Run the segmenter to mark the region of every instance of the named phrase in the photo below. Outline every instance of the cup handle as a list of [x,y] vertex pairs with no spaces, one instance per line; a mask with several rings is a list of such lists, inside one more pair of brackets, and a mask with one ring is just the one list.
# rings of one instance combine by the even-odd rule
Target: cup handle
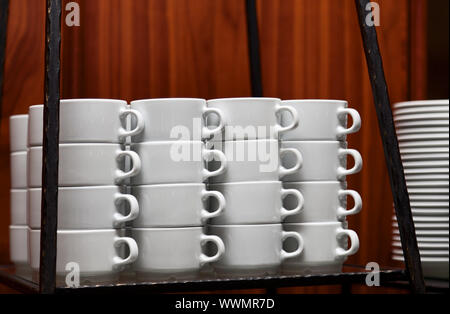
[[298,205],[294,209],[288,210],[282,206],[281,211],[281,220],[283,220],[288,216],[294,215],[299,213],[303,210],[304,202],[304,198],[300,191],[299,191],[295,189],[282,189],[281,191],[281,195],[282,199],[286,198],[288,195],[292,195],[296,197]]
[[115,256],[113,260],[113,268],[118,269],[119,269],[123,266],[133,263],[137,259],[139,250],[136,242],[134,239],[127,237],[116,237],[115,242],[114,240],[114,245],[117,249],[120,245],[124,243],[128,246],[130,252],[128,256],[129,257],[123,258],[116,256]]
[[137,218],[139,214],[139,204],[137,200],[133,195],[127,194],[116,193],[114,197],[115,199],[115,203],[117,204],[122,201],[127,201],[130,207],[130,211],[128,215],[123,215],[120,213],[116,212],[113,217],[114,221],[114,227],[119,227],[122,223],[126,222],[131,221]]
[[204,190],[202,193],[202,199],[205,200],[210,197],[212,197],[216,198],[219,204],[218,208],[214,211],[210,212],[204,209],[202,209],[201,214],[201,218],[203,222],[209,219],[219,216],[223,211],[226,205],[226,201],[225,198],[221,192],[215,191],[208,191]]
[[353,167],[354,168],[348,169],[345,168],[341,166],[340,165],[337,171],[337,179],[340,180],[344,180],[347,175],[350,175],[355,174],[361,171],[363,163],[361,154],[356,150],[352,149],[344,149],[340,148],[338,152],[338,156],[341,157],[346,156],[344,155],[349,155],[353,157],[355,163]]
[[221,164],[220,168],[214,171],[210,171],[206,169],[203,169],[203,180],[205,180],[209,178],[210,177],[217,176],[225,172],[227,165],[227,159],[225,155],[222,151],[216,150],[212,150],[204,149],[202,153],[203,155],[203,159],[206,159],[211,156],[211,155],[216,157],[220,160]]
[[207,263],[211,263],[217,261],[222,256],[225,251],[225,246],[223,242],[218,236],[210,235],[206,235],[202,234],[201,237],[200,241],[201,245],[203,245],[208,242],[213,242],[217,247],[217,253],[213,256],[207,256],[206,254],[202,253],[200,256],[200,266],[202,266]]
[[302,155],[297,149],[291,148],[284,148],[280,149],[280,156],[287,153],[292,153],[296,156],[297,160],[297,161],[294,167],[288,169],[283,166],[280,161],[279,173],[279,177],[280,179],[288,175],[293,174],[298,171],[302,167],[303,163],[303,159]]
[[218,109],[214,108],[204,108],[203,113],[204,117],[212,113],[214,113],[218,116],[220,121],[219,126],[213,129],[209,129],[208,127],[204,126],[202,130],[202,138],[209,138],[213,135],[220,133],[223,129],[225,125],[223,118],[222,112]]
[[362,199],[359,193],[353,190],[340,190],[338,194],[339,198],[350,196],[353,198],[354,202],[354,207],[351,209],[347,210],[347,209],[340,206],[337,211],[337,219],[343,221],[348,216],[357,214],[361,211],[362,207]]
[[359,247],[359,239],[357,234],[354,230],[344,229],[340,227],[337,230],[336,238],[338,239],[344,236],[345,236],[349,237],[351,241],[351,245],[349,249],[346,250],[340,247],[339,246],[336,250],[336,258],[339,259],[345,258],[356,253],[358,251]]
[[121,158],[128,156],[131,158],[133,167],[130,171],[126,172],[119,169],[116,170],[116,176],[115,180],[117,185],[118,184],[122,182],[122,181],[126,179],[137,175],[141,170],[141,160],[139,156],[136,152],[130,151],[118,151],[116,155],[116,159],[117,161]]
[[338,116],[345,115],[350,115],[352,118],[353,122],[352,126],[348,128],[344,128],[343,126],[338,126],[337,128],[337,132],[338,138],[339,138],[344,135],[355,133],[359,131],[361,127],[361,119],[360,115],[357,110],[350,108],[340,108],[338,111]]
[[134,129],[129,131],[125,130],[122,126],[119,130],[119,139],[120,141],[124,141],[127,137],[136,135],[140,133],[144,130],[145,125],[145,121],[142,115],[139,111],[133,109],[127,108],[129,109],[125,109],[120,113],[119,117],[121,120],[128,116],[130,114],[135,116],[137,125]]
[[287,111],[291,114],[292,118],[292,121],[290,125],[284,127],[278,124],[276,125],[277,134],[286,132],[295,128],[298,127],[299,123],[299,118],[297,110],[294,107],[290,106],[282,106],[278,105],[276,108],[276,113],[279,113],[283,111]]
[[288,231],[282,231],[282,242],[289,238],[295,238],[298,244],[298,248],[294,251],[292,252],[288,252],[283,249],[282,248],[281,255],[281,260],[283,261],[287,259],[292,258],[299,256],[302,252],[304,247],[304,243],[303,239],[299,233],[291,231],[287,232]]

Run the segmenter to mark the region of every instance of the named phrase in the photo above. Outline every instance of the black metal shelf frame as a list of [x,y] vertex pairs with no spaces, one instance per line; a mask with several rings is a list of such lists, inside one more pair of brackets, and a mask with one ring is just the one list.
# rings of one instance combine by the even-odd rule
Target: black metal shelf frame
[[[295,276],[256,277],[237,279],[220,279],[149,283],[135,283],[74,288],[56,288],[56,251],[58,184],[59,138],[60,68],[61,23],[61,0],[46,0],[45,84],[44,115],[44,134],[43,157],[41,242],[40,277],[38,285],[0,271],[0,281],[20,290],[44,293],[79,293],[116,292],[128,291],[137,292],[194,291],[213,289],[271,288],[293,286],[364,283],[367,273],[361,272],[321,275]],[[406,265],[406,270],[381,270],[380,275],[382,283],[408,280],[411,291],[415,293],[425,293],[425,285],[406,184],[393,119],[381,55],[378,44],[376,28],[366,24],[367,9],[370,0],[355,0],[356,7],[376,110],[379,124],[395,207]],[[255,98],[263,95],[256,0],[246,0],[246,6],[248,38],[252,94]],[[0,94],[3,87],[3,64],[5,55],[7,15],[10,0],[0,0]]]

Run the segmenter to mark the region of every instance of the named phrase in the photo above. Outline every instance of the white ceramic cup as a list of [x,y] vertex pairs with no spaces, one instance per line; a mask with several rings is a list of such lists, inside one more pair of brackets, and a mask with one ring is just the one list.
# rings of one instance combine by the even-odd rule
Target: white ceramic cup
[[[159,184],[182,183],[200,183],[211,177],[221,174],[227,168],[227,162],[223,153],[219,151],[206,149],[204,143],[200,141],[168,141],[166,142],[150,142],[135,144],[131,144],[131,149],[138,154],[143,161],[140,173],[131,179],[131,185],[146,185]],[[212,171],[207,170],[205,164],[205,160],[212,157],[220,159],[220,165],[219,169]]]
[[[135,196],[139,203],[141,209],[138,218],[131,224],[136,228],[173,227],[201,226],[209,219],[215,217],[221,214],[225,206],[225,199],[220,192],[206,190],[206,185],[202,183],[187,183],[185,184],[175,184],[155,185],[135,186],[131,188],[131,193]],[[214,198],[218,203],[217,207],[208,212],[206,205],[210,198]]]
[[28,226],[19,226],[9,225],[9,232],[10,240],[9,244],[10,250],[10,259],[17,267],[22,268],[26,266],[28,261]]
[[[213,135],[221,132],[223,128],[223,122],[221,118],[221,111],[213,108],[207,108],[205,99],[187,98],[166,98],[164,99],[152,99],[140,100],[131,102],[131,108],[141,113],[145,122],[145,128],[143,132],[132,137],[132,143],[139,143],[153,141],[168,141],[172,140],[199,141],[209,138]],[[205,126],[205,119],[212,114],[217,115],[220,124],[212,130]],[[134,118],[132,126],[135,126]]]
[[[113,185],[122,183],[127,179],[136,175],[141,171],[141,160],[135,152],[122,150],[119,144],[81,144],[59,144],[59,187],[76,186],[86,186]],[[28,186],[32,188],[42,187],[42,147],[31,147],[29,150],[29,161]],[[123,171],[125,157],[129,157],[132,161],[132,168],[128,171]]]
[[[83,187],[60,187],[58,191],[58,230],[65,230],[90,229],[110,229],[123,227],[125,223],[134,220],[139,214],[139,204],[135,197],[129,194],[125,193],[125,188],[117,186],[85,186]],[[41,200],[42,188],[31,188],[28,190],[29,196],[28,208],[29,224],[30,228],[35,229],[40,229],[41,225]]]
[[[292,224],[288,223],[283,225],[284,230],[292,232],[298,232],[304,240],[304,246],[302,254],[292,259],[285,261],[283,265],[283,270],[288,272],[303,273],[305,274],[326,271],[340,271],[344,262],[348,256],[355,254],[359,248],[359,240],[355,231],[345,229],[345,224],[338,222],[320,222],[318,223],[308,223]],[[296,249],[297,245],[294,241],[286,241],[286,250]],[[351,245],[347,249],[349,237],[351,241]]]
[[[144,119],[139,112],[128,107],[126,101],[109,99],[69,99],[60,101],[60,128],[59,143],[123,143],[127,137],[137,134],[143,131],[144,127]],[[43,146],[43,105],[36,105],[29,108],[29,115],[28,142],[29,146]],[[127,130],[125,124],[127,115],[132,115],[137,122],[135,128],[131,130]]]
[[16,152],[10,154],[10,159],[11,189],[27,189],[27,166],[28,168],[27,159],[27,151],[23,152]]
[[[232,275],[234,274],[239,275],[261,274],[272,273],[277,271],[282,261],[297,257],[302,253],[304,242],[302,236],[297,232],[290,232],[282,231],[282,224],[259,224],[255,225],[208,225],[208,232],[221,238],[225,244],[226,250],[222,258],[212,265],[217,272]],[[290,238],[298,244],[295,249],[286,251],[283,248],[283,243]]]
[[28,114],[23,114],[21,115],[15,115],[11,116],[9,120],[10,124],[9,126],[10,134],[10,152],[27,151],[28,125]]
[[[198,272],[203,265],[219,260],[226,250],[222,241],[219,237],[210,235],[205,235],[202,227],[185,227],[183,228],[135,228],[131,229],[132,237],[137,241],[140,253],[136,262],[132,265],[132,269],[138,274],[159,275],[182,276]],[[203,253],[203,246],[209,242],[213,243],[216,248],[216,253],[210,256]]]
[[[304,202],[303,210],[297,214],[287,217],[285,221],[287,223],[327,222],[338,221],[344,221],[347,216],[356,214],[360,212],[362,208],[362,199],[358,192],[346,188],[346,183],[337,181],[314,181],[310,182],[304,182],[284,183],[283,186],[288,189],[293,189],[298,190],[303,196]],[[297,207],[297,200],[288,196],[283,203],[288,209]],[[353,199],[354,205],[352,209],[347,209],[347,196]]]
[[[286,176],[297,173],[302,166],[302,157],[298,150],[289,148],[280,148],[278,140],[243,140],[243,141],[207,142],[208,148],[219,150],[223,152],[227,160],[227,167],[224,173],[210,179],[210,183],[242,182],[245,181],[277,181]],[[289,168],[284,168],[280,161],[280,156],[288,156],[292,162]],[[213,160],[208,163],[209,170],[214,170],[218,168],[219,164],[217,160]]]
[[[320,100],[306,99],[304,100],[294,100],[282,101],[282,105],[286,105],[295,108],[298,114],[300,123],[298,127],[281,135],[281,140],[291,141],[326,140],[333,141],[337,140],[345,142],[347,134],[357,133],[361,127],[361,119],[359,113],[354,109],[348,108],[348,102],[339,100]],[[289,125],[292,121],[292,116],[283,112],[281,120],[283,125]],[[351,126],[347,128],[348,116],[352,117],[353,122]]]
[[[210,223],[216,225],[265,224],[271,224],[280,223],[288,216],[297,214],[302,211],[303,203],[303,196],[298,190],[292,189],[283,189],[282,185],[280,181],[271,181],[269,182],[259,181],[257,182],[240,182],[217,184],[210,185],[210,189],[221,192],[225,198],[226,204],[223,214],[212,219]],[[282,200],[290,195],[298,202],[290,210],[284,209]]]
[[[104,229],[100,230],[57,230],[57,255],[56,268],[57,276],[65,276],[72,271],[73,262],[78,265],[80,273],[80,279],[92,277],[111,278],[116,278],[121,270],[135,261],[139,254],[138,247],[135,240],[131,238],[121,236],[124,231],[117,229]],[[30,247],[29,264],[34,271],[38,271],[40,263],[40,240],[41,234],[40,230],[35,230],[29,229],[29,239]],[[127,251],[127,256],[123,256],[125,251]],[[127,246],[127,250],[123,249]]]
[[[299,171],[294,174],[285,176],[282,181],[289,182],[316,181],[341,181],[345,180],[347,175],[355,174],[361,171],[363,163],[362,158],[359,152],[353,149],[348,149],[346,142],[330,141],[283,141],[281,145],[285,149],[289,148],[298,150],[303,158],[303,163]],[[296,163],[291,154],[286,154],[282,156],[282,163],[286,168]],[[354,161],[354,166],[348,170],[347,165],[347,156],[353,157]]]
[[[296,110],[290,106],[283,106],[280,99],[274,98],[226,98],[222,99],[207,100],[207,107],[220,110],[225,127],[223,132],[217,140],[233,140],[256,139],[278,139],[280,134],[284,133],[297,127],[299,120]],[[289,112],[293,120],[291,124],[284,126],[279,125],[278,116],[285,111]],[[212,114],[208,119],[208,125],[214,126],[219,124]]]
[[27,199],[28,193],[26,189],[19,189],[15,190],[10,190],[10,202],[11,210],[10,208],[11,218],[11,225],[15,225],[19,226],[21,225],[25,226],[28,225],[27,212]]

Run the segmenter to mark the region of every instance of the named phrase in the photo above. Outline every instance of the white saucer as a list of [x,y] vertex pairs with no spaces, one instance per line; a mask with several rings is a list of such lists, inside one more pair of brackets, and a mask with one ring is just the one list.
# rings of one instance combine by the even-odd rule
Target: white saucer
[[449,202],[427,202],[419,201],[417,202],[413,201],[415,202],[410,202],[410,205],[412,209],[422,209],[426,208],[431,209],[442,209],[449,210]]
[[[431,230],[442,231],[449,230],[449,223],[431,223],[419,222],[415,222],[414,224],[416,231],[421,230]],[[397,228],[398,228],[398,224],[395,220],[392,224],[392,227]]]
[[449,106],[449,100],[447,99],[444,99],[440,100],[430,100],[412,101],[395,103],[393,106],[394,109],[409,108],[421,107],[438,106]]
[[432,153],[428,154],[401,154],[401,158],[403,162],[418,161],[424,161],[445,160],[449,161],[449,157],[448,153]]
[[405,108],[397,109],[393,112],[394,116],[406,115],[411,114],[416,114],[437,113],[448,113],[449,111],[449,105],[445,106],[434,105],[434,106],[407,108]]
[[400,149],[401,156],[405,155],[410,154],[431,154],[442,153],[447,154],[448,157],[450,152],[450,151],[449,147],[424,147],[420,148],[406,148]]
[[421,120],[419,121],[428,120],[449,120],[449,113],[447,112],[445,113],[430,113],[410,114],[404,115],[394,116],[394,121],[402,122],[403,121],[414,121]]
[[449,195],[436,195],[438,194],[433,195],[429,195],[415,194],[409,193],[409,197],[411,202],[426,201],[439,201],[437,202],[445,201],[449,202]]
[[[427,250],[419,249],[419,250],[421,257],[449,257],[449,250]],[[402,255],[403,253],[403,251],[398,249],[393,249],[392,252],[395,255]]]
[[[449,257],[421,257],[421,261],[424,262],[449,262]],[[394,254],[393,256],[392,254],[392,259],[398,261],[404,261],[404,258],[402,254]]]
[[[413,219],[414,222],[420,222],[437,223],[441,223],[445,222],[449,223],[449,217],[442,217],[436,216],[438,217],[429,216],[431,217],[423,216],[414,216]],[[393,221],[397,221],[397,219],[395,215],[392,216]]]
[[[449,243],[448,242],[446,243],[423,243],[418,240],[418,245],[419,249],[429,249],[446,250],[446,248],[448,252],[449,247]],[[402,247],[401,242],[395,241],[393,243],[392,241],[392,246],[397,248],[401,248]]]
[[447,140],[427,140],[425,141],[419,141],[403,142],[399,142],[400,151],[402,152],[403,147],[404,148],[413,148],[440,147],[444,147],[448,148],[449,146],[449,141]]
[[[417,237],[417,241],[420,243],[441,243],[444,245],[448,245],[449,241],[449,238],[447,237]],[[396,242],[400,243],[401,240],[399,236],[393,236],[392,240],[393,239]]]
[[408,193],[411,194],[429,194],[444,195],[448,195],[449,193],[449,189],[447,188],[420,188],[408,187]]
[[[446,237],[448,238],[449,234],[449,231],[447,230],[426,230],[420,229],[422,230],[416,230],[416,236],[425,236]],[[398,229],[394,229],[393,232],[395,234],[399,234],[399,230]]]
[[412,127],[410,128],[403,128],[396,131],[397,135],[414,134],[437,133],[449,133],[450,129],[449,127],[418,127],[416,128]]
[[428,181],[433,182],[442,180],[446,180],[448,182],[450,177],[449,174],[419,174],[415,175],[405,175],[405,179],[406,179],[408,184],[409,182],[413,183],[413,181],[424,182],[424,183]]
[[424,215],[434,216],[432,217],[448,216],[449,214],[449,209],[431,209],[424,208],[420,209],[413,209],[411,210],[413,215],[415,216],[417,215],[419,216]]
[[448,140],[449,138],[449,134],[437,133],[426,133],[422,134],[410,134],[398,135],[398,141],[402,142],[409,141],[413,141],[434,140]]
[[449,174],[449,168],[447,167],[442,167],[438,168],[435,167],[431,168],[408,168],[404,169],[404,174],[406,175],[410,175],[429,174],[427,175],[434,174]]
[[421,181],[411,181],[407,179],[406,184],[409,190],[413,188],[447,188],[447,192],[448,191],[449,185],[449,181],[447,180],[435,181],[437,180]]
[[428,127],[449,127],[450,125],[450,124],[448,119],[438,119],[436,120],[427,120],[407,121],[399,121],[395,122],[395,128],[398,130],[405,128]]

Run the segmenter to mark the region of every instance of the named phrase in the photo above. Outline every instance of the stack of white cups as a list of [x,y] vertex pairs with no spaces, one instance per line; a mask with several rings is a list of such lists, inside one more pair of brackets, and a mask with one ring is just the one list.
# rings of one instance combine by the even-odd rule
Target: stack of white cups
[[[297,151],[290,149],[279,149],[278,135],[292,129],[298,125],[298,118],[294,108],[287,106],[281,106],[281,100],[274,98],[236,98],[234,99],[217,99],[207,101],[209,107],[220,111],[225,125],[224,132],[210,141],[209,146],[222,151],[226,155],[228,166],[223,174],[210,179],[210,189],[219,191],[225,196],[226,204],[223,214],[211,220],[208,229],[210,233],[218,236],[224,241],[226,249],[223,257],[212,266],[219,275],[231,276],[272,274],[277,272],[282,261],[298,256],[302,250],[303,244],[302,237],[296,232],[284,232],[281,223],[285,217],[298,213],[302,209],[303,199],[299,191],[283,189],[280,178],[296,172],[300,168],[301,158]],[[283,127],[277,123],[277,114],[287,111],[294,120],[289,126]],[[280,165],[280,155],[293,155],[297,163],[288,170]],[[289,211],[282,207],[282,200],[289,195],[297,199],[296,207]],[[283,250],[283,241],[290,239],[297,243],[297,248],[290,251]],[[217,169],[214,160],[209,163],[210,170]],[[214,116],[207,123],[215,126]]]
[[[141,172],[130,181],[131,192],[137,199],[140,205],[140,215],[131,225],[130,233],[139,246],[139,257],[131,267],[131,271],[140,279],[178,279],[196,277],[203,266],[219,259],[225,250],[223,243],[219,237],[205,234],[203,225],[207,219],[220,215],[225,205],[225,201],[221,193],[207,190],[204,182],[209,178],[223,173],[227,166],[226,158],[221,151],[206,149],[203,140],[222,130],[222,123],[216,129],[208,129],[205,125],[205,118],[212,113],[220,116],[220,112],[206,107],[206,101],[202,99],[172,98],[143,100],[131,102],[131,108],[141,113],[146,124],[143,132],[131,138],[131,150],[137,153],[143,161]],[[204,160],[213,156],[220,160],[220,167],[214,171],[207,171]],[[206,209],[207,199],[214,199],[220,204],[210,212]],[[216,248],[214,254],[208,255],[203,252],[205,243],[210,243]],[[132,127],[136,122],[132,121]]]
[[29,268],[27,263],[28,257],[28,240],[27,213],[26,209],[27,203],[27,141],[28,115],[15,115],[10,117],[10,142],[11,184],[11,188],[10,193],[11,205],[10,212],[11,216],[10,235],[10,259],[15,265],[17,273],[24,276],[29,273]]
[[[355,150],[347,148],[346,135],[359,131],[361,124],[360,116],[356,110],[347,108],[347,101],[325,100],[291,100],[282,103],[294,107],[297,111],[301,122],[297,128],[281,135],[282,142],[281,146],[285,149],[289,148],[298,150],[301,154],[303,159],[303,164],[300,170],[283,178],[285,188],[295,189],[301,192],[304,198],[304,208],[301,213],[288,217],[283,226],[285,231],[295,231],[300,233],[304,240],[304,249],[301,255],[284,263],[283,270],[288,273],[300,274],[341,271],[343,263],[348,256],[356,253],[359,248],[359,242],[357,234],[353,231],[347,229],[346,216],[356,214],[361,210],[362,202],[360,195],[355,191],[347,189],[346,176],[359,172],[362,167],[362,159],[360,154]],[[287,166],[296,162],[287,154],[283,159],[283,164]],[[352,209],[347,210],[347,196],[352,197],[355,205]],[[285,203],[287,208],[293,208],[297,201],[287,198]],[[351,169],[347,169],[347,156],[351,156],[354,160],[354,165]],[[290,123],[291,119],[289,115],[282,114],[282,124]],[[347,121],[349,114],[352,118],[353,122],[352,126],[347,128]],[[291,249],[297,245],[287,240],[286,248]],[[347,238],[351,238],[351,245],[348,249]]]
[[[77,272],[81,280],[89,280],[94,277],[98,280],[108,280],[117,278],[124,266],[130,264],[137,258],[138,250],[135,240],[123,236],[123,227],[125,222],[135,219],[139,213],[139,207],[135,198],[127,193],[124,184],[127,179],[137,174],[141,167],[140,159],[135,153],[123,150],[123,143],[126,137],[141,132],[143,128],[142,117],[136,112],[129,109],[125,101],[100,99],[82,99],[78,100],[62,100],[60,106],[58,221],[57,244],[57,275],[61,277],[72,271]],[[43,105],[36,105],[29,108],[28,165],[28,189],[29,241],[30,245],[29,264],[37,276],[40,259],[40,245],[43,124]],[[140,122],[134,130],[126,131],[124,126],[127,115],[135,116]],[[124,159],[128,156],[132,161],[132,170],[124,172]]]

